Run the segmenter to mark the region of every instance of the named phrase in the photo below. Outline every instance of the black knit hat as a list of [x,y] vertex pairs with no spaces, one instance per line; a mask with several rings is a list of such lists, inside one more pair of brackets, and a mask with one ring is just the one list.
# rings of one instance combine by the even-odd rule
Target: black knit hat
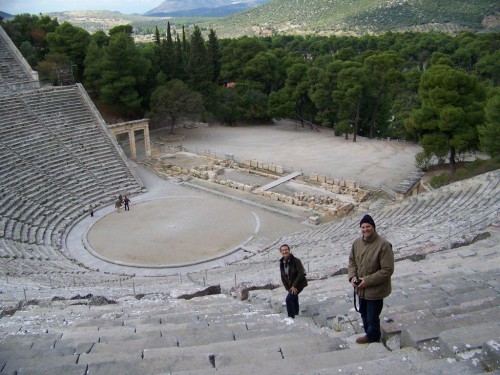
[[361,220],[360,223],[360,227],[363,223],[367,223],[371,225],[375,228],[377,228],[376,227],[375,223],[373,219],[370,215],[366,214]]

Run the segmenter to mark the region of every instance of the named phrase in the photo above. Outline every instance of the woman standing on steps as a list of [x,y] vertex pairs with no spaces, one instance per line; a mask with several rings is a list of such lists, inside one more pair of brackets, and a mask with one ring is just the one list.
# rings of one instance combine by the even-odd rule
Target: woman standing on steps
[[280,245],[280,252],[282,256],[280,260],[280,265],[281,279],[285,288],[288,292],[286,299],[286,302],[288,317],[293,318],[299,314],[299,293],[308,285],[304,268],[300,260],[290,253],[290,247],[286,244]]

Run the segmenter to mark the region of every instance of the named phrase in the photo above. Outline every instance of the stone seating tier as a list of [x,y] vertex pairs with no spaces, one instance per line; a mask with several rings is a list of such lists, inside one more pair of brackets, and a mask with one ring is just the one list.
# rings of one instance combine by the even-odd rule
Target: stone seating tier
[[[396,263],[396,271],[393,277],[393,294],[384,300],[383,320],[382,325],[384,343],[391,348],[411,346],[438,356],[446,356],[462,361],[474,357],[474,353],[479,353],[484,343],[490,340],[498,340],[500,333],[500,326],[498,321],[500,296],[498,277],[500,273],[498,266],[500,231],[498,227],[491,227],[491,237],[463,248],[448,250],[429,255],[424,259],[417,262],[405,260]],[[301,295],[301,314],[313,317],[316,323],[350,333],[361,332],[359,317],[353,310],[352,288],[344,275],[311,282]],[[257,290],[249,292],[249,301],[260,303],[269,302],[276,312],[283,312],[283,291],[279,288],[275,290]],[[477,334],[472,333],[469,325],[477,325]],[[464,343],[471,343],[467,347]],[[449,350],[455,347],[460,349]]]
[[[98,306],[79,305],[79,301],[53,301],[45,307],[35,305],[31,311],[18,311],[14,316],[1,318],[25,334],[13,334],[3,331],[0,346],[0,360],[5,364],[3,371],[9,373],[24,373],[49,372],[53,374],[82,373],[104,374],[109,373],[133,374],[142,373],[173,373],[274,374],[281,371],[298,374],[337,373],[341,370],[352,368],[361,374],[366,365],[370,364],[370,373],[417,374],[423,369],[436,368],[441,363],[438,357],[427,351],[418,351],[412,348],[388,350],[381,344],[362,346],[354,343],[354,337],[336,333],[328,329],[315,328],[308,317],[299,316],[293,322],[273,313],[267,304],[236,302],[223,295],[195,298],[188,301],[162,298],[158,295],[138,300],[132,297],[119,299],[118,304]],[[473,374],[480,372],[480,366],[472,367],[469,362],[446,359],[447,368],[461,374]],[[449,332],[447,342],[453,343],[453,334]],[[32,317],[35,310],[37,318]]]
[[[84,212],[84,208],[89,204],[96,206],[108,201],[119,192],[126,191],[130,194],[140,191],[140,187],[100,123],[83,99],[78,86],[35,90],[0,99],[0,114],[3,120],[0,130],[2,137],[0,144],[0,157],[2,174],[6,172],[2,186],[9,190],[9,196],[16,198],[0,209],[3,215],[13,219],[10,225],[4,227],[5,237],[24,242],[57,245],[66,226]],[[34,224],[36,228],[29,228]]]

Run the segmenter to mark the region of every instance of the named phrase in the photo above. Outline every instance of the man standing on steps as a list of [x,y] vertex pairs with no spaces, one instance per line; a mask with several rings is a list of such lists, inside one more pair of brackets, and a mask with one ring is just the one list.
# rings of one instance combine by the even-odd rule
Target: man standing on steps
[[286,299],[287,313],[289,318],[295,318],[295,316],[299,314],[299,293],[308,285],[304,268],[300,260],[290,253],[290,247],[286,244],[280,245],[280,252],[282,256],[280,260],[280,270],[282,283],[288,292]]
[[357,338],[356,343],[361,344],[375,342],[379,342],[381,337],[380,322],[380,316],[383,306],[383,299],[391,294],[391,277],[394,271],[394,256],[391,244],[382,237],[377,234],[374,219],[369,215],[365,215],[360,222],[361,232],[362,236],[356,239],[353,243],[349,258],[348,273],[348,277],[359,298],[359,311],[362,317],[363,325],[366,335]]

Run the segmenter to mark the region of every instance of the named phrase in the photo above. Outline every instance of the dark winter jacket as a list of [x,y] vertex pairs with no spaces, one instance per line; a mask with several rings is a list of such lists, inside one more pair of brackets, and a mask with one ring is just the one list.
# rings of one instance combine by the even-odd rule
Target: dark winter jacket
[[280,265],[281,279],[286,290],[289,290],[293,287],[297,288],[299,293],[308,285],[304,268],[300,260],[290,253],[289,260],[289,274],[287,278],[284,269],[284,260],[283,256],[280,260]]
[[359,297],[369,300],[378,300],[387,297],[391,292],[391,277],[394,271],[394,256],[391,244],[374,231],[367,239],[360,237],[354,241],[349,258],[348,277],[349,281],[354,277],[363,278],[366,288],[357,288],[357,293]]

